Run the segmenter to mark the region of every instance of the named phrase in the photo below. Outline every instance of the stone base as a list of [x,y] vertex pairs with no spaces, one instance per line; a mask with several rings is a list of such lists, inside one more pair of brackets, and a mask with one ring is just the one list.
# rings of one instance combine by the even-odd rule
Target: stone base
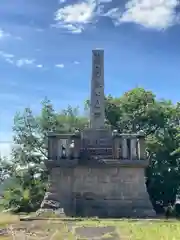
[[111,218],[152,218],[156,216],[156,214],[152,207],[152,206],[148,198],[147,197],[147,201],[143,203],[142,202],[142,201],[136,202],[138,203],[132,201],[119,199],[113,200],[109,199],[99,201],[93,200],[83,200],[79,203],[76,201],[77,204],[74,210],[74,217],[90,217]]
[[78,166],[77,168],[53,168],[51,172],[49,181],[50,185],[41,206],[42,209],[51,209],[56,210],[60,208],[64,210],[64,215],[72,217],[88,217],[117,218],[121,217],[130,218],[152,218],[156,216],[156,214],[149,199],[149,196],[146,189],[144,173],[144,169],[142,168],[119,167],[99,168],[82,167]]
[[38,212],[38,216],[42,216],[50,214],[51,216],[51,213],[56,215],[59,217],[89,217],[110,218],[155,218],[156,214],[151,205],[150,203],[148,208],[148,206],[133,206],[134,204],[130,205],[124,201],[123,205],[122,203],[121,205],[121,200],[118,201],[120,202],[112,206],[110,203],[112,201],[103,201],[94,207],[85,206],[81,206],[81,209],[73,208],[75,209],[68,209],[68,213],[64,211],[64,208],[54,208],[50,205],[46,204],[43,204],[41,208]]
[[152,218],[156,217],[156,214],[152,207],[148,209],[149,208],[137,208],[135,207],[133,208],[127,205],[125,206],[116,206],[116,207],[111,209],[111,208],[108,209],[109,213],[107,217],[112,218]]

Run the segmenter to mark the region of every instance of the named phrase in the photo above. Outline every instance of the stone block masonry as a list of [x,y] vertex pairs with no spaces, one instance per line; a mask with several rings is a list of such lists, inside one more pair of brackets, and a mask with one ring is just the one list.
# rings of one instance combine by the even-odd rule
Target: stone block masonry
[[66,215],[73,216],[81,216],[83,217],[88,216],[111,217],[153,217],[156,213],[152,210],[152,206],[146,188],[144,174],[144,168],[120,168],[122,167],[117,168],[113,167],[109,168],[99,168],[77,167],[75,168],[68,168],[64,169],[56,168],[52,169],[50,177],[51,187],[51,191],[53,185],[57,185],[56,195],[58,200]]

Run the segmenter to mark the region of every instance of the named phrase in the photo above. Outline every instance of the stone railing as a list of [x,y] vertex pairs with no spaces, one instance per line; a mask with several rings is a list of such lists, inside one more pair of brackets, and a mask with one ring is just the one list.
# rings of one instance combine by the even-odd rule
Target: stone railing
[[114,154],[113,154],[115,159],[119,159],[138,160],[144,160],[146,159],[145,144],[145,137],[143,132],[141,132],[138,134],[119,134],[115,131],[113,132],[114,146]]
[[[101,134],[94,139],[97,144],[92,143],[89,144],[85,142],[90,138],[84,139],[79,131],[77,131],[73,134],[67,134],[49,133],[48,140],[48,157],[47,164],[61,166],[76,166],[79,164],[86,164],[87,160],[91,162],[96,161],[103,160],[113,163],[113,159],[120,164],[120,162],[130,164],[131,161],[134,165],[137,162],[146,162],[147,158],[145,152],[145,137],[143,131],[138,134],[120,134],[115,131],[111,134],[101,138]],[[91,138],[92,137],[88,135]]]
[[48,138],[48,159],[54,160],[67,159],[74,159],[79,158],[81,140],[79,131],[77,131],[73,134],[63,134],[53,133],[49,133]]

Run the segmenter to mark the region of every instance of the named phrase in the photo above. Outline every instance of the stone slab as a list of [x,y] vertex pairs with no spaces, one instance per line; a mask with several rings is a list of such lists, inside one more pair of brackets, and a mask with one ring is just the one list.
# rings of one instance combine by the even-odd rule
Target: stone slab
[[77,239],[82,239],[93,240],[97,239],[96,240],[100,239],[98,240],[105,238],[103,239],[116,240],[120,239],[117,233],[116,232],[116,228],[113,226],[102,226],[104,227],[98,226],[100,227],[92,226],[83,226],[79,227],[75,227],[75,228],[74,232]]

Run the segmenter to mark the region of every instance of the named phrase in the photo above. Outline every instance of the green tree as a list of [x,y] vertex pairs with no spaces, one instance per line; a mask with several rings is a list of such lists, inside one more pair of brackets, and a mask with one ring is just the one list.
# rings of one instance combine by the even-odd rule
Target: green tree
[[153,93],[140,88],[136,88],[117,98],[112,98],[110,95],[107,99],[106,108],[106,115],[110,124],[121,132],[137,132],[142,129],[146,134],[146,139],[149,161],[150,159],[150,165],[147,170],[147,188],[153,203],[156,208],[158,207],[156,203],[161,201],[165,206],[168,201],[174,202],[180,183],[179,155],[180,139],[179,124],[180,118],[179,104],[174,104],[170,101],[162,100],[158,101]]
[[34,116],[30,108],[26,108],[23,113],[16,113],[14,120],[14,125],[13,129],[14,133],[14,142],[17,146],[13,149],[11,166],[13,166],[13,170],[10,175],[15,179],[16,184],[11,187],[8,187],[4,193],[5,199],[3,203],[6,208],[11,208],[17,211],[31,211],[38,208],[43,198],[47,182],[47,171],[44,166],[44,161],[47,157],[47,135],[49,131],[58,131],[59,133],[72,131],[76,128],[82,129],[87,123],[87,119],[79,116],[78,108],[71,108],[70,106],[59,113],[55,112],[51,103],[46,97],[42,104],[42,108],[39,116]]

